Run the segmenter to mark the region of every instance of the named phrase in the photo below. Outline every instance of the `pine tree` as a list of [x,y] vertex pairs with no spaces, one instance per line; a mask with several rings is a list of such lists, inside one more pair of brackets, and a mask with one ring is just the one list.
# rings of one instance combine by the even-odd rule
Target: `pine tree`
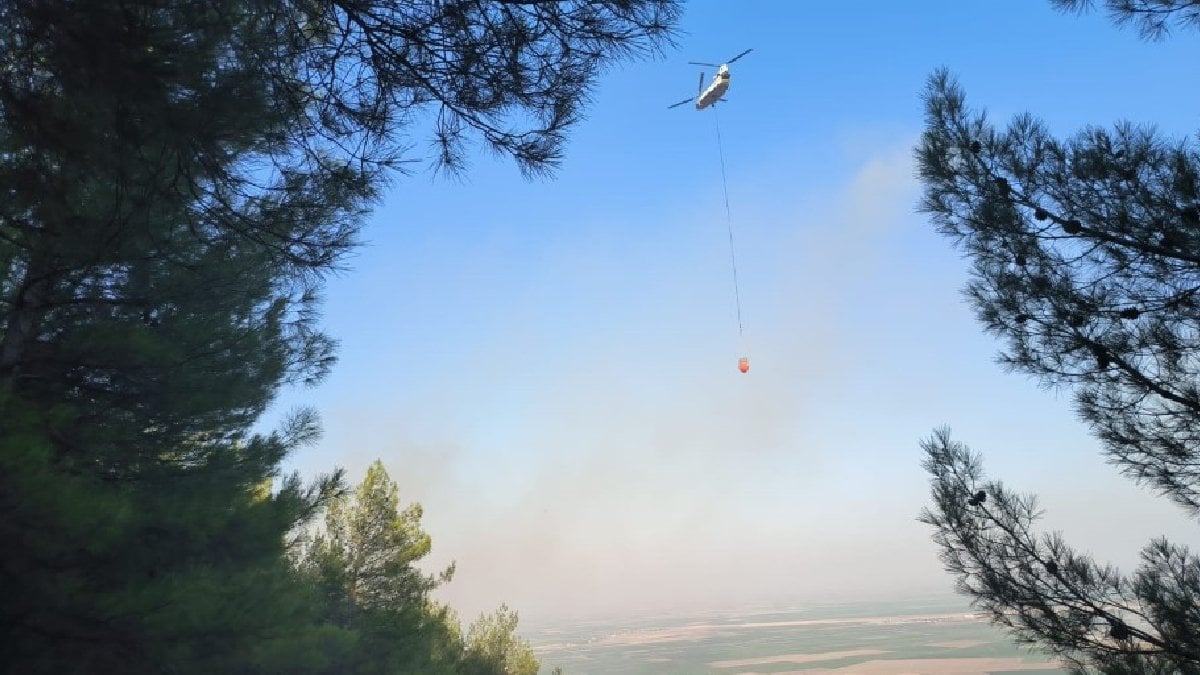
[[519,637],[516,633],[519,621],[518,613],[502,604],[498,609],[491,613],[481,615],[469,628],[466,638],[466,665],[462,672],[468,675],[537,675],[540,665],[527,640]]
[[351,495],[340,495],[329,503],[324,518],[324,528],[315,534],[307,544],[303,559],[304,563],[327,590],[339,624],[354,625],[357,612],[364,609],[424,605],[430,592],[440,584],[451,579],[454,569],[453,564],[435,576],[425,574],[415,565],[431,552],[431,538],[421,527],[423,509],[419,503],[400,509],[398,485],[388,475],[381,462],[377,459],[369,468],[363,481]]
[[360,673],[416,672],[428,673],[457,672],[464,655],[460,632],[453,614],[433,601],[429,593],[453,577],[454,564],[435,575],[425,574],[418,565],[431,552],[432,540],[421,526],[422,506],[413,503],[401,509],[398,484],[389,477],[380,460],[375,461],[352,495],[340,495],[328,504],[322,527],[306,538],[299,555],[298,566],[322,596],[327,621],[352,633],[357,641],[355,652],[341,665],[346,671]]
[[453,563],[435,575],[423,572],[419,565],[431,551],[432,540],[421,524],[423,508],[415,503],[401,508],[398,484],[389,477],[381,461],[375,461],[352,494],[338,495],[326,508],[323,526],[306,535],[296,558],[301,572],[322,596],[327,620],[354,637],[355,649],[338,665],[344,672],[365,673],[417,672],[468,675],[535,675],[541,667],[527,640],[517,636],[518,614],[504,605],[472,622],[464,637],[457,615],[431,598],[432,591],[452,579],[455,567]]
[[[984,114],[968,109],[962,88],[943,70],[932,77],[926,95],[927,127],[917,154],[925,190],[924,207],[941,231],[965,250],[974,263],[967,294],[986,330],[1008,341],[1001,360],[1011,370],[1034,375],[1047,385],[1073,389],[1079,414],[1100,440],[1105,456],[1131,479],[1151,487],[1193,516],[1200,516],[1200,249],[1200,149],[1194,139],[1167,139],[1151,128],[1125,123],[1108,130],[1091,126],[1065,141],[1054,138],[1032,115],[1020,115],[1004,130],[993,128]],[[923,444],[933,483],[934,504],[921,518],[933,527],[947,569],[958,577],[958,589],[1020,640],[1060,656],[1080,672],[1127,673],[1200,673],[1200,558],[1186,548],[1158,538],[1144,547],[1140,568],[1128,576],[1071,548],[1060,534],[1038,534],[1034,526],[1039,514],[1035,497],[1010,492],[1000,481],[986,480],[979,456],[941,430]],[[1196,25],[1200,5],[1193,0],[1113,0],[1108,7],[1148,36],[1158,35],[1177,18],[1180,25]],[[1059,6],[1078,9],[1088,3],[1063,1]]]
[[20,672],[228,672],[321,670],[321,653],[333,665],[357,637],[319,620],[319,607],[291,577],[283,536],[319,511],[340,484],[336,473],[309,486],[277,474],[284,455],[317,435],[315,417],[303,411],[276,435],[252,436],[248,431],[283,383],[320,381],[333,363],[335,343],[316,326],[321,281],[355,245],[360,224],[391,170],[405,168],[404,133],[414,115],[433,111],[438,165],[462,171],[467,141],[478,138],[532,174],[552,169],[595,76],[611,59],[660,45],[679,11],[674,2],[519,2],[294,0],[290,2],[33,0],[0,4],[0,542],[0,668]]

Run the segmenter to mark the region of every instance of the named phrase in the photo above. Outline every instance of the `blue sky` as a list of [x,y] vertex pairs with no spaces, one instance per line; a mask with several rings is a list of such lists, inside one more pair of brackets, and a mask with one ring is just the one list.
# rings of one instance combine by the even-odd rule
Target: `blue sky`
[[[479,152],[461,183],[422,173],[396,179],[363,233],[368,242],[328,286],[324,325],[343,345],[334,375],[316,389],[286,391],[263,423],[298,405],[314,406],[324,418],[325,439],[293,456],[288,466],[309,476],[343,465],[357,481],[371,460],[382,458],[406,499],[422,502],[436,562],[458,560],[458,575],[442,596],[468,616],[506,601],[533,622],[559,615],[695,607],[831,596],[884,597],[951,589],[925,527],[914,521],[928,494],[917,442],[943,423],[984,455],[992,475],[1043,497],[1049,525],[1105,559],[1129,566],[1141,544],[1159,533],[1194,541],[1193,529],[1173,508],[1115,475],[1071,412],[1070,399],[995,366],[996,341],[984,336],[960,297],[967,264],[917,211],[911,149],[922,128],[921,90],[934,68],[950,66],[972,103],[1002,121],[1019,112],[1034,111],[1059,134],[1123,119],[1153,123],[1176,136],[1200,129],[1200,91],[1192,85],[1200,58],[1194,34],[1149,44],[1097,13],[1081,17],[1058,14],[1043,0],[998,0],[853,3],[707,0],[688,4],[678,46],[662,59],[621,64],[604,75],[554,180],[525,181],[511,163]],[[713,112],[665,107],[696,90],[697,60],[718,62],[750,47],[755,50],[733,66],[733,85],[720,110],[751,372],[741,376]]]

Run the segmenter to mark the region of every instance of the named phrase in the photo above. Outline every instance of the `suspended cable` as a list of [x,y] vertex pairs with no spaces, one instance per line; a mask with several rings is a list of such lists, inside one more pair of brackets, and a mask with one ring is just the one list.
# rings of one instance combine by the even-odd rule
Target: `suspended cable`
[[725,209],[726,215],[733,282],[739,334],[739,338],[744,338],[744,334],[736,258],[735,252],[731,213],[729,201],[727,181],[722,139],[717,111],[717,106],[713,105],[713,109],[720,160]]

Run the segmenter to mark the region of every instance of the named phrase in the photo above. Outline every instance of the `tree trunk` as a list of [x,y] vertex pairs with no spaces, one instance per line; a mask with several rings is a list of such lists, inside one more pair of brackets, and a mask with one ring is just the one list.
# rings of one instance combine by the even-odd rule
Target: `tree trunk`
[[20,365],[28,347],[37,335],[38,324],[46,308],[46,302],[53,286],[53,274],[47,260],[40,256],[34,256],[13,298],[12,307],[5,318],[2,341],[0,341],[0,382],[8,389],[19,373]]

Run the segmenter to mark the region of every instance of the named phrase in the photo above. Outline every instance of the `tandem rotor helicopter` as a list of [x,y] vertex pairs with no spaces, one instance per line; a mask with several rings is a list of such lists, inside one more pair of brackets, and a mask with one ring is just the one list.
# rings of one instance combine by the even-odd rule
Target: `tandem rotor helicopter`
[[702,110],[720,101],[730,86],[730,72],[729,65],[754,50],[748,49],[718,66],[718,64],[703,62],[687,62],[692,65],[698,65],[719,68],[708,88],[704,89],[705,72],[701,71],[699,80],[698,95],[695,99],[690,97],[667,107],[673,108],[695,101],[695,110]]

